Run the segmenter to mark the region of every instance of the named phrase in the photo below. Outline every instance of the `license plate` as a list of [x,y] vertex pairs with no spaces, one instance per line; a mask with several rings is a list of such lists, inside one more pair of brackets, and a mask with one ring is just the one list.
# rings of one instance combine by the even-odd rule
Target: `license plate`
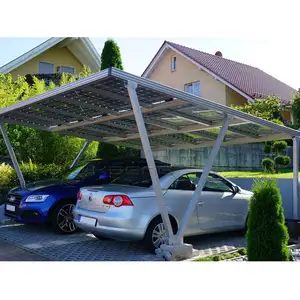
[[80,223],[84,224],[89,225],[95,226],[96,220],[97,219],[87,217],[81,216],[80,221]]
[[6,210],[8,211],[15,212],[16,209],[15,206],[7,204],[6,206]]

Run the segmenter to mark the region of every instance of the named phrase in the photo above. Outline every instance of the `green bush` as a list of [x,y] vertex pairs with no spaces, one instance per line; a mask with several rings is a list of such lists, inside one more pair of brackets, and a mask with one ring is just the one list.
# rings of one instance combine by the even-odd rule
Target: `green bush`
[[290,164],[291,160],[289,156],[277,156],[276,158],[275,156],[275,161],[276,165],[281,166],[286,166]]
[[291,258],[287,246],[289,237],[285,222],[280,192],[276,184],[276,181],[264,179],[260,181],[256,181],[252,189],[253,193],[249,206],[249,212],[247,226],[248,229],[246,234],[247,244],[247,253],[249,261],[287,261]]
[[274,170],[274,165],[275,165],[273,160],[269,158],[266,158],[262,160],[262,164],[265,170],[265,171],[269,172],[273,172]]
[[[22,163],[20,166],[24,178],[27,183],[43,180],[55,178],[60,178],[65,171],[66,171],[66,167],[53,164],[43,165],[38,165],[34,164],[30,161],[29,163]],[[19,185],[19,181],[16,173],[14,169],[10,166],[5,164],[0,164],[0,193],[4,193],[14,187]]]

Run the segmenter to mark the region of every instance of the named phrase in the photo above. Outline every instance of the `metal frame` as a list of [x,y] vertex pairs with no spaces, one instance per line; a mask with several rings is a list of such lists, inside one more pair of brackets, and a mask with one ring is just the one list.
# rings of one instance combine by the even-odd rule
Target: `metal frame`
[[86,140],[85,141],[83,146],[74,160],[70,166],[70,169],[76,166],[80,158],[84,152],[91,142],[92,141]]

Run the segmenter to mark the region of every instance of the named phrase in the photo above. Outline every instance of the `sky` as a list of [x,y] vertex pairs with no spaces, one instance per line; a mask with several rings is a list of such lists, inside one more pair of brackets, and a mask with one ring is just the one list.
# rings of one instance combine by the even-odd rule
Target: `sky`
[[[139,76],[141,75],[164,41],[167,40],[213,54],[218,50],[222,52],[224,57],[230,59],[256,67],[262,70],[298,90],[300,87],[300,77],[299,73],[300,67],[300,56],[290,40],[271,38],[174,38],[170,37],[160,38],[129,38],[107,37],[99,38],[93,37],[90,38],[100,55],[106,38],[112,38],[116,41],[120,48],[122,57],[124,70]],[[0,66],[5,64],[41,43],[48,38],[0,38],[0,39]]]

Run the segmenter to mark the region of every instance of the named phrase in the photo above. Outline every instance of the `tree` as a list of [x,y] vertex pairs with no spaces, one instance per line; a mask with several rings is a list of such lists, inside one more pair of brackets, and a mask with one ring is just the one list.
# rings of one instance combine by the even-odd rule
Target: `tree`
[[280,191],[276,184],[276,180],[265,180],[256,181],[252,189],[253,195],[249,203],[249,212],[248,216],[246,237],[247,241],[247,255],[249,261],[286,261],[290,260],[290,254],[287,246],[289,238],[288,231],[285,225],[285,220]]
[[101,70],[103,70],[110,67],[114,67],[118,69],[123,70],[123,68],[120,49],[117,44],[114,40],[110,39],[108,39],[105,43],[102,51],[101,58]]
[[253,102],[248,103],[243,106],[232,106],[233,108],[267,120],[278,120],[282,121],[282,117],[281,116],[282,112],[282,108],[280,104],[280,100],[278,97],[270,96],[265,97],[267,98],[261,99],[254,99]]
[[[295,96],[293,100],[292,101],[292,111],[295,123],[298,125],[300,125],[300,92],[298,92]],[[300,127],[298,126],[297,126],[298,128]]]

